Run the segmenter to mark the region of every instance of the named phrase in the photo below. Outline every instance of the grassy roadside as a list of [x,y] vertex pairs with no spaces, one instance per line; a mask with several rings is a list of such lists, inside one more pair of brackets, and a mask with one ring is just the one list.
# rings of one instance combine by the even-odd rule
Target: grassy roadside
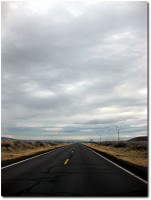
[[1,156],[2,166],[6,164],[3,163],[9,163],[14,161],[21,160],[25,158],[29,157],[33,155],[37,155],[44,152],[68,145],[70,144],[68,143],[58,143],[42,142],[38,141],[38,142],[18,141],[14,141],[9,140],[5,141],[2,141],[1,144]]
[[101,152],[107,153],[107,154],[112,156],[120,160],[124,161],[129,164],[137,167],[147,172],[148,166],[148,155],[147,146],[147,142],[140,142],[142,141],[136,142],[132,142],[126,141],[128,142],[124,142],[120,141],[122,142],[109,142],[91,143],[82,143],[85,145],[89,147],[91,147]]

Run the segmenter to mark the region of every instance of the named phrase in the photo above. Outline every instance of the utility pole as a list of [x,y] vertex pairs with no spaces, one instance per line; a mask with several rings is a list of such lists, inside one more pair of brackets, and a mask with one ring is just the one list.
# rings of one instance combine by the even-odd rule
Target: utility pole
[[117,128],[118,132],[118,142],[120,140],[119,135],[119,130],[121,129]]
[[100,143],[101,141],[101,134],[100,136]]

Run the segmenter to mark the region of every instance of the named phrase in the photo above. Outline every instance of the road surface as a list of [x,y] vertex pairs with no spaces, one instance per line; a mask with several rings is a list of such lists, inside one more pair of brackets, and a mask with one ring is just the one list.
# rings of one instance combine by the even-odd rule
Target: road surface
[[114,196],[112,197],[118,196],[122,197],[129,196],[127,197],[136,196],[148,196],[148,186],[145,181],[141,180],[125,171],[112,163],[96,154],[92,151],[83,145],[78,143],[71,145],[58,149],[54,151],[37,157],[2,169],[2,196],[19,197],[38,197],[52,196],[65,197],[97,197],[104,196],[109,197]]

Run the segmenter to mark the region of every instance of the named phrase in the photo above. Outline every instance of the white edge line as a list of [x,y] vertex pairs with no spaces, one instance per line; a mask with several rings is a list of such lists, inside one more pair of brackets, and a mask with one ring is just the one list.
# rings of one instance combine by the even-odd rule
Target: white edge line
[[[86,147],[94,153],[108,161],[118,167],[125,171],[136,178],[147,184],[148,184],[148,182],[138,176],[131,172],[122,167],[108,159],[96,152],[89,148],[90,147],[84,146]],[[100,151],[100,153],[101,153],[101,152]]]
[[23,162],[27,161],[31,159],[33,159],[40,156],[47,154],[62,148],[65,148],[67,146],[65,146],[55,149],[49,151],[41,154],[39,155],[34,156],[21,161],[8,165],[1,168],[2,169],[4,169],[12,166]]

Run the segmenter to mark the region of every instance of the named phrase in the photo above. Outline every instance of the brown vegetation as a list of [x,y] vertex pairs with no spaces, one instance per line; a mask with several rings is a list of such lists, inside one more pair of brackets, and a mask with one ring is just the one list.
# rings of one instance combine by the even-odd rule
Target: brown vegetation
[[70,143],[59,143],[43,142],[39,141],[35,142],[21,141],[16,141],[8,140],[6,141],[2,141],[1,144],[1,157],[2,161],[11,160],[32,155],[54,149],[68,144]]
[[110,142],[91,143],[84,143],[86,146],[91,147],[95,149],[101,151],[99,152],[104,152],[114,157],[136,166],[141,168],[147,170],[148,164],[148,145],[147,141],[126,141],[112,142],[108,141]]

